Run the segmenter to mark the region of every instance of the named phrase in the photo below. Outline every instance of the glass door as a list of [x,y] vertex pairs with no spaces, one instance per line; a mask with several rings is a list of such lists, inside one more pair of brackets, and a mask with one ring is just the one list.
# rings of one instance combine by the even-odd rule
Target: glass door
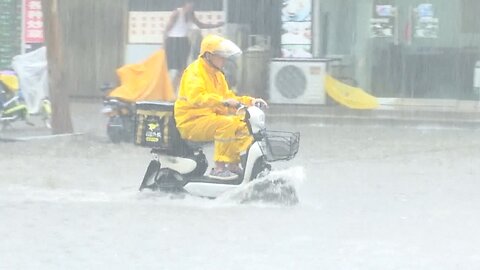
[[463,0],[459,1],[425,0],[372,0],[372,14],[370,22],[371,42],[371,83],[374,94],[378,96],[426,99],[465,99],[470,100],[479,98],[474,89],[474,76],[475,64],[479,60],[480,30],[475,30],[476,21],[480,21],[477,16],[470,15],[472,10],[477,10],[478,1]]

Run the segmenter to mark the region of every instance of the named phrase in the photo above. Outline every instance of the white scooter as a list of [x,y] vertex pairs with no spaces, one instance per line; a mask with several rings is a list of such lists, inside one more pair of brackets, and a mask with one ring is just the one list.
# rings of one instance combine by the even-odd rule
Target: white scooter
[[[208,167],[208,162],[203,150],[204,143],[186,141],[181,138],[175,125],[173,114],[173,103],[155,102],[139,102],[135,105],[137,109],[136,118],[136,130],[135,143],[143,146],[152,147],[153,158],[148,167],[139,189],[141,191],[145,189],[156,190],[171,193],[181,193],[185,192],[197,196],[215,198],[230,190],[248,185],[256,179],[263,178],[270,172],[271,168],[270,162],[282,160],[290,160],[297,154],[299,147],[300,133],[274,131],[267,131],[265,127],[265,115],[262,109],[257,106],[242,106],[237,110],[237,114],[242,114],[251,134],[255,138],[245,154],[241,156],[241,165],[244,172],[235,180],[216,180],[205,175]],[[270,180],[257,183],[257,188],[262,189],[255,191],[257,198],[263,192],[275,191],[277,197],[289,196],[289,200],[297,201],[296,192],[293,186],[285,184],[283,179]],[[273,194],[263,194],[268,197]]]

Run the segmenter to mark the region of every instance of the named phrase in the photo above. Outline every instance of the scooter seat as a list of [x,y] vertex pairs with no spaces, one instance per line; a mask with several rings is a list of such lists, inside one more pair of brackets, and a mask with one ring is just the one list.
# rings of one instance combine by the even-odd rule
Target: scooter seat
[[213,142],[209,141],[186,141],[185,139],[185,142],[189,148],[193,149],[195,150],[200,149],[209,144]]

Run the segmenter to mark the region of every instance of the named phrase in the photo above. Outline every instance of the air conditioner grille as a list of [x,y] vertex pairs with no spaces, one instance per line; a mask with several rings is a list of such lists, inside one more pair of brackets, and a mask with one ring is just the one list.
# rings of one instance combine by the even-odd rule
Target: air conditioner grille
[[297,98],[301,96],[305,93],[307,84],[307,79],[303,71],[298,66],[289,65],[281,68],[277,73],[275,79],[275,85],[277,89],[283,97],[291,99]]

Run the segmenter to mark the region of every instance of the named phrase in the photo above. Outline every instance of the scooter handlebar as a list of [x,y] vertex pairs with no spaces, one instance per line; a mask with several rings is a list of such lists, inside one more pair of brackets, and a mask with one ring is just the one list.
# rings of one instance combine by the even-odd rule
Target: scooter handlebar
[[[223,105],[227,107],[231,107],[236,109],[239,110],[246,108],[250,107],[249,106],[243,103],[239,102],[235,105],[237,106],[231,106],[228,101],[224,101],[223,104]],[[268,107],[264,104],[264,103],[260,101],[257,101],[252,105],[261,109]]]

